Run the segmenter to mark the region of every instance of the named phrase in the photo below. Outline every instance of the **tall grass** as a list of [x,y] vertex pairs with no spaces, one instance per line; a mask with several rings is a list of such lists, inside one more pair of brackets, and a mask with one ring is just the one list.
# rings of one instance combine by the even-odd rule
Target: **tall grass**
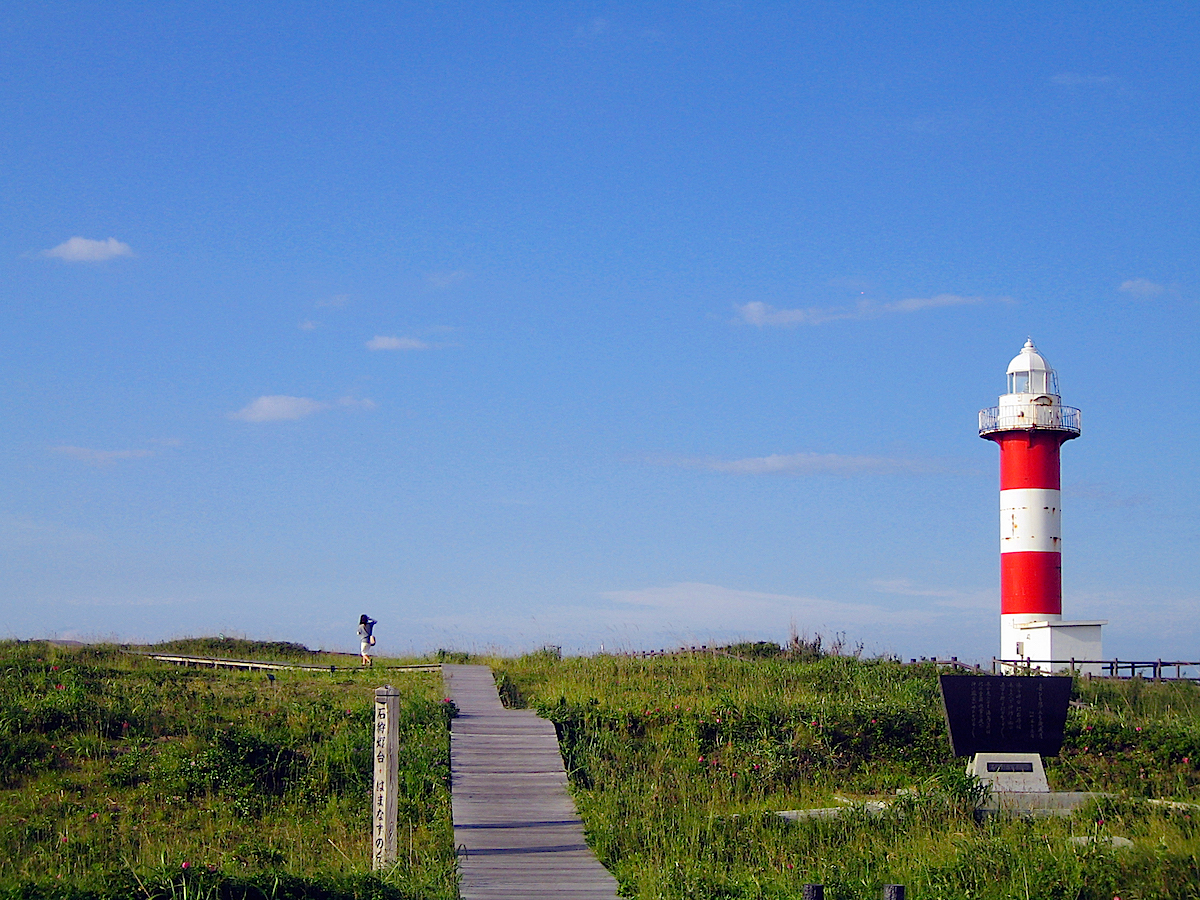
[[[964,761],[951,758],[933,667],[841,656],[799,660],[777,656],[748,661],[708,656],[566,659],[543,653],[494,663],[503,694],[512,705],[530,705],[555,721],[578,804],[594,847],[631,897],[654,898],[799,897],[805,882],[825,883],[829,898],[877,897],[883,883],[906,883],[913,897],[1031,898],[1200,897],[1200,840],[1189,808],[1154,807],[1136,799],[1149,794],[1185,801],[1199,801],[1200,692],[1190,685],[1078,683],[1079,708],[1072,710],[1064,755],[1050,765],[1050,777],[1059,790],[1106,790],[1116,794],[1065,820],[975,819],[977,786],[963,774]],[[842,805],[851,812],[834,819],[787,822],[774,811]],[[890,802],[881,814],[861,802],[879,796]],[[1133,850],[1113,848],[1114,834],[1134,840]]]
[[[452,709],[442,701],[439,675],[387,673],[402,692],[400,863],[382,879],[371,875],[368,845],[373,691],[384,673],[278,671],[273,682],[265,674],[175,668],[110,647],[62,648],[47,644],[5,642],[0,653],[0,897],[69,896],[175,898],[186,896],[356,896],[452,898],[456,895],[449,803],[448,724]],[[223,655],[279,657],[280,648],[222,642]],[[171,646],[180,654],[213,652],[208,643]]]

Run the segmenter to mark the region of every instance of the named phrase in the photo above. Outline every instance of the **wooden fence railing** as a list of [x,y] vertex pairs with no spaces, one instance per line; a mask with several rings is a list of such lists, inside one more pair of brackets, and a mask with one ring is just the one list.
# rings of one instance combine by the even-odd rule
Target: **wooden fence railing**
[[[177,665],[209,668],[236,669],[253,671],[296,670],[336,672],[338,667],[334,665],[318,665],[297,663],[232,659],[157,653],[137,653],[133,654]],[[380,669],[407,671],[440,671],[440,664],[418,664],[416,665],[381,665],[373,668]],[[357,670],[359,666],[342,666],[343,670]]]
[[1073,674],[1085,668],[1094,671],[1099,668],[1103,677],[1128,679],[1138,677],[1156,681],[1175,680],[1200,681],[1200,661],[1164,660],[1078,659],[1074,658],[1050,660],[1028,659],[1003,659],[994,657],[992,661],[992,674],[1004,671],[1017,672],[1047,665],[1056,670],[1064,670]]

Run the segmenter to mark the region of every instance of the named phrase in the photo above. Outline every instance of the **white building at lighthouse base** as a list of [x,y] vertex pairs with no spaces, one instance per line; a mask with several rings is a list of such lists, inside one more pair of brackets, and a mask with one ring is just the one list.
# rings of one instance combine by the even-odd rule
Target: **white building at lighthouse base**
[[1070,670],[1083,674],[1101,675],[1102,653],[1101,630],[1108,620],[1086,620],[1066,621],[1059,615],[1027,613],[1001,615],[1001,659],[1005,661],[1003,668],[1007,671],[1039,670],[1046,673]]

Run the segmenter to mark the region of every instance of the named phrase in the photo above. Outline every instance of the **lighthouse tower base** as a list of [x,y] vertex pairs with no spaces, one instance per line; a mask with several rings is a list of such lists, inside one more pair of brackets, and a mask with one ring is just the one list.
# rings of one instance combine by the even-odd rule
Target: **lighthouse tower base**
[[1040,671],[1048,674],[1073,668],[1077,673],[1100,675],[1102,654],[1101,628],[1108,620],[1063,621],[1061,615],[1033,614],[1001,615],[1001,653],[1002,665],[1007,672],[1028,671]]

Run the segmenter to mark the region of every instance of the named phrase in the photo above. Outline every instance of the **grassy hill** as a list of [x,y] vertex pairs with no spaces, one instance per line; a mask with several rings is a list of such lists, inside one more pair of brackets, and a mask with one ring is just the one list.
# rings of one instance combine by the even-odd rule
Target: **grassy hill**
[[[830,900],[878,897],[882,883],[905,883],[912,898],[1200,898],[1200,770],[1200,689],[1193,685],[1077,680],[1064,753],[1047,764],[1053,788],[1114,794],[1067,820],[976,820],[977,789],[949,753],[933,667],[754,647],[752,659],[706,656],[561,658],[554,651],[491,661],[507,704],[534,707],[554,721],[589,838],[628,896],[644,898],[799,898],[804,882],[824,882]],[[205,639],[157,646],[174,653],[334,664],[336,671],[243,672],[173,667],[115,646],[63,647],[34,642],[0,642],[0,899],[242,898],[454,898],[455,888],[448,777],[449,709],[437,673],[359,672],[353,658],[317,655],[298,645]],[[370,874],[367,843],[372,691],[387,680],[404,691],[399,866],[381,879]],[[838,819],[786,822],[774,811],[845,804],[852,809]],[[884,812],[873,812],[864,801],[888,799]],[[1113,847],[1114,835],[1132,840],[1133,848]]]
[[[438,673],[359,672],[354,658],[318,656],[297,645],[209,639],[160,645],[155,649],[183,654],[280,660],[338,666],[336,673],[278,670],[272,683],[265,674],[169,666],[112,646],[66,648],[38,642],[0,643],[0,897],[191,898],[321,897],[454,898],[453,845],[449,811],[448,716]],[[401,835],[404,847],[399,867],[382,881],[370,876],[368,849],[372,693],[387,680],[402,690]]]
[[[556,723],[575,794],[594,847],[631,896],[643,898],[799,898],[805,882],[825,883],[828,898],[879,898],[883,883],[905,884],[914,898],[1200,898],[1200,808],[1186,805],[1200,803],[1200,689],[1193,685],[1078,680],[1063,755],[1046,763],[1052,788],[1116,794],[1067,819],[977,821],[973,812],[979,791],[949,752],[934,667],[849,657],[793,658],[780,654],[752,660],[711,657],[561,659],[551,652],[492,662],[509,704],[534,706]],[[837,806],[847,801],[852,811],[838,819],[786,822],[773,811]],[[864,800],[889,800],[883,813],[871,813]],[[1147,797],[1183,801],[1176,807],[1145,803]],[[1133,849],[1114,848],[1113,835],[1134,841]]]

